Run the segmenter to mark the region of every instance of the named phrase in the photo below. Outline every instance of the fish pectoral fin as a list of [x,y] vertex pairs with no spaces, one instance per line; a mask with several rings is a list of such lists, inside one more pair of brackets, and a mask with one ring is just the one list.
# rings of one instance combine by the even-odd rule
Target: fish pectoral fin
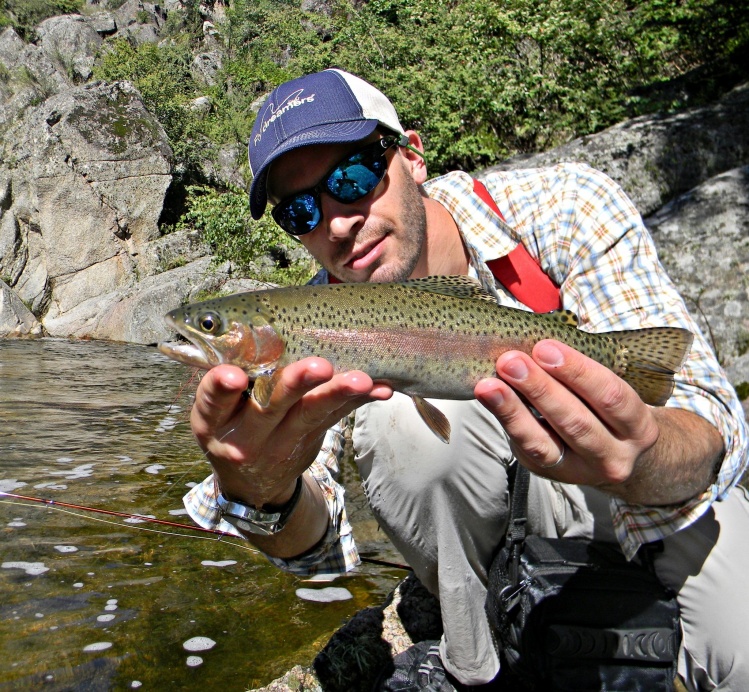
[[262,408],[266,408],[269,404],[272,393],[280,376],[281,370],[279,369],[269,374],[259,375],[254,381],[252,389],[252,397]]
[[450,440],[451,426],[446,416],[436,407],[421,397],[415,396],[411,396],[417,411],[426,424],[438,438],[448,445]]

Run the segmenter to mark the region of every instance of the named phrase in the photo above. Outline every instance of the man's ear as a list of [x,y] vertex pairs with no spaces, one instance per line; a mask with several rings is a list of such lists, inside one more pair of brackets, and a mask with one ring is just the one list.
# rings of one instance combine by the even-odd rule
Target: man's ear
[[[411,174],[418,186],[427,181],[427,172],[426,163],[422,155],[418,154],[408,147],[402,147],[400,151]],[[423,145],[420,137],[416,131],[408,130],[404,133],[408,138],[408,144],[419,152],[423,152]]]

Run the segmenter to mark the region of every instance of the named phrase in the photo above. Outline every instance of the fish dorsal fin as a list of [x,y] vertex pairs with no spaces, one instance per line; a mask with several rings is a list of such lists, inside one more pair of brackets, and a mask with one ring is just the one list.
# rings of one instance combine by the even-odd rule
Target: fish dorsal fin
[[408,280],[402,283],[410,288],[426,292],[436,293],[458,298],[483,300],[496,303],[496,299],[492,295],[485,291],[477,280],[463,275],[453,275],[451,276],[431,276]]
[[569,310],[557,310],[546,313],[543,313],[541,316],[557,324],[574,327],[577,328],[579,323],[578,318],[575,313]]

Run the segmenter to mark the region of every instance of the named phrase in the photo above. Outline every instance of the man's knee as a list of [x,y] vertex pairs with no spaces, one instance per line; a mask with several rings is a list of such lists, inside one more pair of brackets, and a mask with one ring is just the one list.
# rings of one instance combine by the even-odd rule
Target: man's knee
[[657,572],[662,581],[677,593],[681,612],[683,638],[679,669],[689,689],[749,690],[749,639],[745,636],[749,614],[749,600],[745,596],[745,582],[749,569],[749,552],[745,548],[745,538],[749,533],[749,498],[744,488],[735,488],[725,501],[716,504],[694,525],[664,540],[665,551],[656,560]]

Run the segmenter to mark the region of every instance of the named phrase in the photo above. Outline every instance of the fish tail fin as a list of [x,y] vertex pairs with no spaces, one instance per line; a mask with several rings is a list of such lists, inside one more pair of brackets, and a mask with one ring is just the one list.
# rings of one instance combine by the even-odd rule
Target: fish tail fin
[[644,403],[655,406],[663,406],[671,396],[674,386],[674,374],[680,370],[690,350],[694,337],[692,333],[685,329],[668,327],[658,327],[608,333],[617,343],[626,349],[626,370],[621,376],[640,396]]
[[447,417],[438,409],[433,405],[421,397],[412,395],[412,399],[420,416],[436,436],[445,443],[448,444],[450,439],[451,427]]

